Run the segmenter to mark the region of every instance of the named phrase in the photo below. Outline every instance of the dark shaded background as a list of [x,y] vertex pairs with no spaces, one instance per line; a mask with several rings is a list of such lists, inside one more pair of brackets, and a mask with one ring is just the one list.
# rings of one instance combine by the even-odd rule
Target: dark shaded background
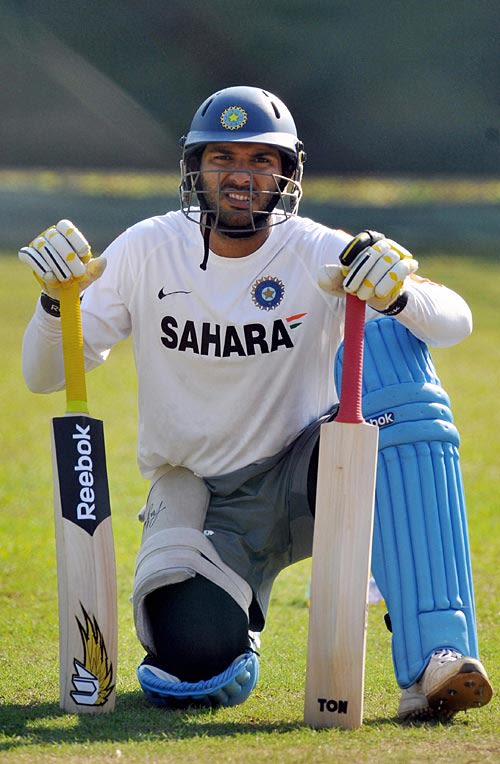
[[290,106],[309,154],[309,172],[493,174],[500,172],[500,87],[499,0],[250,0],[230,2],[226,0],[71,0],[1,0],[0,5],[0,64],[3,74],[0,95],[0,166],[109,166],[176,169],[178,158],[178,138],[187,128],[195,108],[212,91],[231,84],[256,84],[275,92]]
[[[292,111],[308,155],[301,212],[325,223],[355,232],[366,227],[378,228],[414,249],[498,255],[500,227],[500,3],[494,0],[176,0],[0,0],[0,246],[15,248],[59,217],[75,219],[99,249],[134,221],[179,206],[175,188],[167,193],[160,183],[154,190],[137,195],[104,189],[87,192],[65,180],[67,172],[92,170],[178,173],[179,137],[187,130],[194,111],[211,92],[228,85],[252,83],[280,95]],[[365,187],[350,195],[346,183],[358,177],[400,179],[409,188],[416,178],[445,179],[438,193],[402,201]],[[319,175],[340,178],[345,185],[345,193],[316,196],[307,183]],[[38,183],[31,174],[38,167],[58,173]],[[468,193],[457,198],[456,185],[462,178],[470,184]]]

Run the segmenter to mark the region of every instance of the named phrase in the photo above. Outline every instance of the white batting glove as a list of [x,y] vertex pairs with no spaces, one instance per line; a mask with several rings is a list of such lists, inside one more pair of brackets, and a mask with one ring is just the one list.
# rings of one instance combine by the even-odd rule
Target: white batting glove
[[38,236],[27,246],[20,249],[18,253],[19,259],[29,265],[43,290],[54,299],[59,299],[59,291],[62,285],[73,279],[78,279],[81,292],[101,275],[106,265],[105,258],[92,258],[90,245],[81,232],[68,220],[61,220],[54,226],[49,227]]
[[385,310],[396,300],[403,290],[405,279],[418,269],[418,264],[409,251],[392,240],[384,238],[379,234],[380,238],[360,251],[348,265],[329,264],[322,266],[318,275],[318,283],[325,291],[338,296],[348,293],[355,295],[376,310],[381,311]]

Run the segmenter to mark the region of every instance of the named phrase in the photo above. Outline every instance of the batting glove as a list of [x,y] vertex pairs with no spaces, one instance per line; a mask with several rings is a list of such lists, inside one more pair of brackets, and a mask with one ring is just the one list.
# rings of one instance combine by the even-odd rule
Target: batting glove
[[59,289],[73,279],[78,280],[81,292],[102,274],[106,265],[105,258],[92,258],[90,245],[81,232],[68,220],[61,220],[55,226],[51,226],[34,239],[29,245],[20,249],[18,253],[20,260],[28,264],[32,269],[35,277],[42,287],[43,291],[55,300],[59,299]]
[[[346,292],[355,295],[377,311],[385,311],[394,303],[403,291],[405,279],[418,269],[418,264],[409,251],[392,240],[374,232],[362,232],[344,251],[341,256],[342,265],[328,264],[321,267],[318,276],[318,283],[325,291],[338,296],[344,296]],[[351,251],[355,256],[349,257]]]

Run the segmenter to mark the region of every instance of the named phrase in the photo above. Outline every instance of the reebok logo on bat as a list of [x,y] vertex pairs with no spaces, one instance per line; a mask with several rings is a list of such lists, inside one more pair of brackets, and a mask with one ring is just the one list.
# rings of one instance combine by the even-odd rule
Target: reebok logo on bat
[[75,431],[71,437],[77,441],[76,446],[79,456],[73,470],[78,473],[78,479],[81,487],[79,493],[80,502],[77,505],[77,516],[79,520],[96,520],[95,509],[95,498],[93,468],[93,464],[91,456],[92,452],[92,446],[90,438],[90,424],[83,428],[79,424],[75,424]]
[[106,472],[106,462],[102,422],[84,415],[66,416],[53,418],[53,431],[61,510],[63,517],[73,523],[92,536],[101,522],[110,516],[109,493]]
[[382,414],[368,419],[368,423],[378,426],[380,428],[390,425],[394,423],[394,412],[386,412]]
[[337,700],[322,698],[318,698],[319,709],[321,713],[326,711],[332,713],[346,714],[348,707],[348,700]]

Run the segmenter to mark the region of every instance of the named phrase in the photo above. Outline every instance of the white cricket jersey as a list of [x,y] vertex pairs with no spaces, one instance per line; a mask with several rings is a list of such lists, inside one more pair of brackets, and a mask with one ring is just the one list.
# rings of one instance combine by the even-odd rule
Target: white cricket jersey
[[[202,272],[203,241],[198,227],[180,212],[170,213],[143,221],[124,232],[104,252],[108,264],[102,277],[88,288],[81,303],[87,369],[102,362],[114,344],[131,334],[138,379],[139,416],[138,462],[143,475],[149,478],[161,464],[183,465],[203,477],[224,474],[277,453],[338,400],[333,379],[333,360],[342,337],[344,300],[324,293],[317,285],[316,276],[321,264],[335,262],[351,236],[297,216],[272,228],[262,248],[244,258],[224,258],[210,252],[207,270]],[[411,285],[415,297],[397,318],[424,341],[448,345],[459,339],[468,308],[451,290],[427,283]],[[31,389],[44,392],[64,387],[64,375],[59,344],[60,321],[38,308],[25,335],[24,358],[25,375]]]

